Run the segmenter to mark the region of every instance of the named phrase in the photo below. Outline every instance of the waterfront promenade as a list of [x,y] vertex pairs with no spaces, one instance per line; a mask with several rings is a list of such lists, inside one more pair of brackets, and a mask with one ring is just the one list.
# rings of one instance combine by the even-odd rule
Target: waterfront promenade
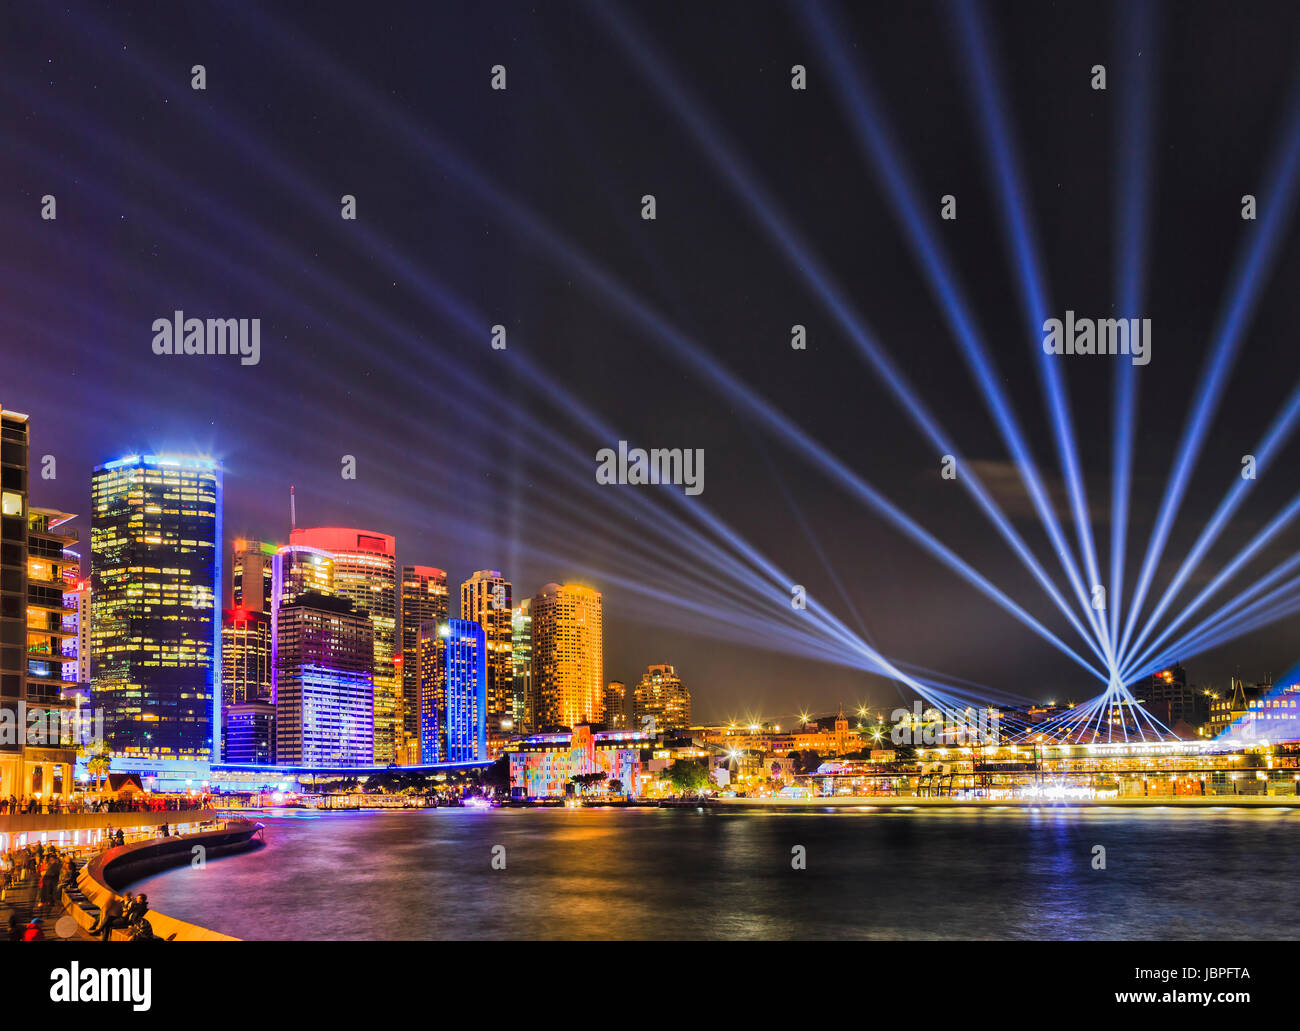
[[[76,862],[78,870],[75,884],[63,879],[54,903],[40,901],[37,877],[29,876],[10,885],[0,906],[0,921],[7,930],[17,927],[21,933],[37,917],[38,940],[88,940],[110,898],[124,898],[123,890],[134,881],[171,866],[189,863],[205,863],[210,859],[251,848],[260,843],[263,824],[241,818],[218,820],[212,811],[190,811],[179,814],[187,821],[165,836],[159,833],[162,820],[148,828],[134,828],[134,833],[123,845],[107,847],[100,826],[89,828],[101,835],[98,844],[62,847],[58,849],[62,863]],[[237,940],[220,932],[182,921],[152,909],[143,914],[156,938],[174,941],[211,940]],[[51,821],[122,818],[126,813],[53,816],[26,814],[11,819]],[[47,826],[30,831],[32,848],[51,840],[52,833],[84,833],[85,827],[54,829]],[[14,827],[10,833],[18,834],[18,849],[27,848],[27,834]],[[130,936],[124,927],[111,932],[112,940],[126,940]]]
[[849,808],[854,809],[1024,809],[1031,808],[1148,809],[1165,808],[1210,810],[1228,808],[1268,809],[1300,809],[1300,798],[1295,795],[1224,795],[1208,796],[1132,796],[1098,799],[1052,798],[965,799],[948,797],[876,796],[834,796],[799,798],[754,798],[750,797],[712,798],[700,803],[711,807],[742,809],[746,808],[780,810]]

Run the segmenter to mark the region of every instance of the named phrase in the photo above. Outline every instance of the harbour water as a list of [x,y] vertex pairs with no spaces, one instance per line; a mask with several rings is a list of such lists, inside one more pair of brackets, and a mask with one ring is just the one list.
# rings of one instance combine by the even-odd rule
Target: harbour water
[[[1300,810],[1133,810],[1044,807],[1039,809],[836,812],[455,809],[330,813],[306,810],[266,817],[266,848],[163,873],[131,887],[148,893],[155,909],[247,939],[687,938],[692,939],[1290,939],[1300,934],[1300,894],[1294,889],[1300,844]],[[804,849],[806,869],[793,869],[797,845]],[[1104,848],[1105,868],[1096,870],[1097,846]]]

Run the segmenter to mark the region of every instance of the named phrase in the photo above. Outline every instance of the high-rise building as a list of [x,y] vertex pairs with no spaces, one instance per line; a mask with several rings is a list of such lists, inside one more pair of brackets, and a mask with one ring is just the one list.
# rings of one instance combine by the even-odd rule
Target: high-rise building
[[402,567],[400,606],[401,644],[402,720],[399,754],[403,763],[413,765],[423,762],[420,744],[421,726],[419,644],[420,626],[429,622],[445,622],[448,617],[448,595],[445,571],[430,566],[408,565]]
[[600,592],[577,584],[561,585],[550,582],[531,601],[532,654],[534,689],[538,698],[537,729],[543,731],[555,727],[573,727],[580,723],[602,723],[604,718],[603,644],[602,599]]
[[514,671],[511,659],[513,630],[512,625],[512,585],[499,570],[478,570],[460,586],[460,614],[462,619],[478,623],[483,629],[486,644],[487,698],[487,739],[490,756],[497,756],[514,731]]
[[[233,758],[237,755],[274,756],[272,615],[275,604],[275,575],[277,548],[271,544],[241,538],[234,541],[232,547],[232,607],[224,612],[222,631],[222,760],[232,762],[270,762],[270,758]],[[309,562],[296,570],[299,577],[313,579]],[[231,733],[240,735],[240,743],[234,753],[231,749]],[[232,706],[255,706],[241,709],[236,720]],[[300,583],[296,592],[301,593],[304,588]],[[294,574],[292,559],[289,573]],[[262,726],[269,719],[270,726]]]
[[374,761],[378,764],[392,763],[398,760],[397,748],[401,724],[401,687],[397,678],[397,634],[398,578],[396,562],[395,539],[392,535],[351,528],[317,527],[292,529],[290,537],[291,544],[315,547],[331,554],[334,560],[334,593],[352,601],[355,613],[368,617],[373,625],[374,651],[373,690]]
[[71,737],[75,700],[64,695],[65,690],[77,688],[76,680],[64,679],[65,648],[76,639],[77,630],[64,622],[75,614],[64,595],[76,585],[80,560],[70,547],[78,538],[63,526],[75,516],[29,505],[27,525],[27,583],[26,684],[27,722],[23,755],[23,776],[30,795],[45,797],[71,793],[76,744]]
[[627,706],[627,691],[625,683],[620,681],[609,681],[606,686],[604,695],[605,717],[604,721],[605,729],[610,730],[624,729],[628,727],[629,721]]
[[[66,682],[74,682],[88,690],[90,682],[90,662],[91,658],[90,639],[91,618],[90,605],[90,583],[86,580],[78,579],[75,585],[65,591],[63,596],[64,606],[68,611],[63,620],[64,629],[76,635],[64,641],[63,653],[65,657],[62,679]],[[75,567],[79,569],[79,558]]]
[[420,701],[422,720],[422,763],[479,761],[488,757],[487,724],[484,717],[487,703],[486,648],[484,629],[474,621],[453,619],[440,622],[429,621],[422,626],[419,633]]
[[227,729],[231,724],[230,714],[233,706],[262,701],[270,705],[273,694],[271,620],[271,614],[236,608],[225,611],[222,630],[222,654],[223,761],[252,761],[231,758]]
[[234,541],[232,547],[232,608],[269,614],[272,607],[274,557],[278,549],[273,545],[258,541],[240,538]]
[[514,609],[512,615],[512,645],[511,658],[513,674],[513,704],[516,732],[526,733],[531,732],[535,725],[536,713],[536,700],[534,692],[531,645],[531,599],[524,599]]
[[350,599],[308,593],[279,606],[277,624],[275,725],[277,762],[289,765],[373,765],[373,687],[374,639],[373,624],[368,615],[355,612]]
[[223,742],[225,762],[263,765],[275,762],[275,706],[267,699],[235,703],[223,708]]
[[212,759],[214,736],[220,726],[221,556],[222,470],[217,462],[204,458],[136,454],[97,466],[92,477],[91,577],[93,702],[103,710],[108,748],[114,754],[139,758]]
[[657,730],[683,730],[690,727],[691,709],[690,694],[671,664],[649,665],[634,691],[633,713],[635,726],[641,729],[643,717],[649,716],[653,718]]
[[[28,416],[0,407],[0,709],[9,726],[21,726],[19,713],[26,700],[27,543],[29,434]],[[0,734],[0,796],[22,796],[28,794],[23,756],[24,740],[20,735]]]

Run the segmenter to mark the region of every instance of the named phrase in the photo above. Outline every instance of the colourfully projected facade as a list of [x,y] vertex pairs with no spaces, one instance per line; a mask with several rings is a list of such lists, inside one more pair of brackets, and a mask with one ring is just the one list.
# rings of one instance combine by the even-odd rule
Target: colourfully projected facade
[[169,455],[133,455],[96,467],[92,479],[91,546],[92,673],[94,706],[103,708],[108,749],[115,754],[132,757],[211,759],[215,732],[220,727],[221,557],[222,469],[212,459]]

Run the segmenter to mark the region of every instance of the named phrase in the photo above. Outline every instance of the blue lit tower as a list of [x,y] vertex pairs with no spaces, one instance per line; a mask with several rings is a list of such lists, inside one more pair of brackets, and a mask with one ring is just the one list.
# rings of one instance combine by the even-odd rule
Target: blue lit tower
[[214,758],[214,732],[220,727],[222,470],[216,461],[201,457],[136,454],[97,466],[92,477],[91,548],[91,665],[94,705],[104,710],[105,735],[110,752],[120,756],[201,760]]
[[422,759],[423,763],[483,761],[488,757],[487,716],[486,642],[483,627],[475,621],[452,619],[441,622],[429,621],[421,626],[419,636],[421,736]]

